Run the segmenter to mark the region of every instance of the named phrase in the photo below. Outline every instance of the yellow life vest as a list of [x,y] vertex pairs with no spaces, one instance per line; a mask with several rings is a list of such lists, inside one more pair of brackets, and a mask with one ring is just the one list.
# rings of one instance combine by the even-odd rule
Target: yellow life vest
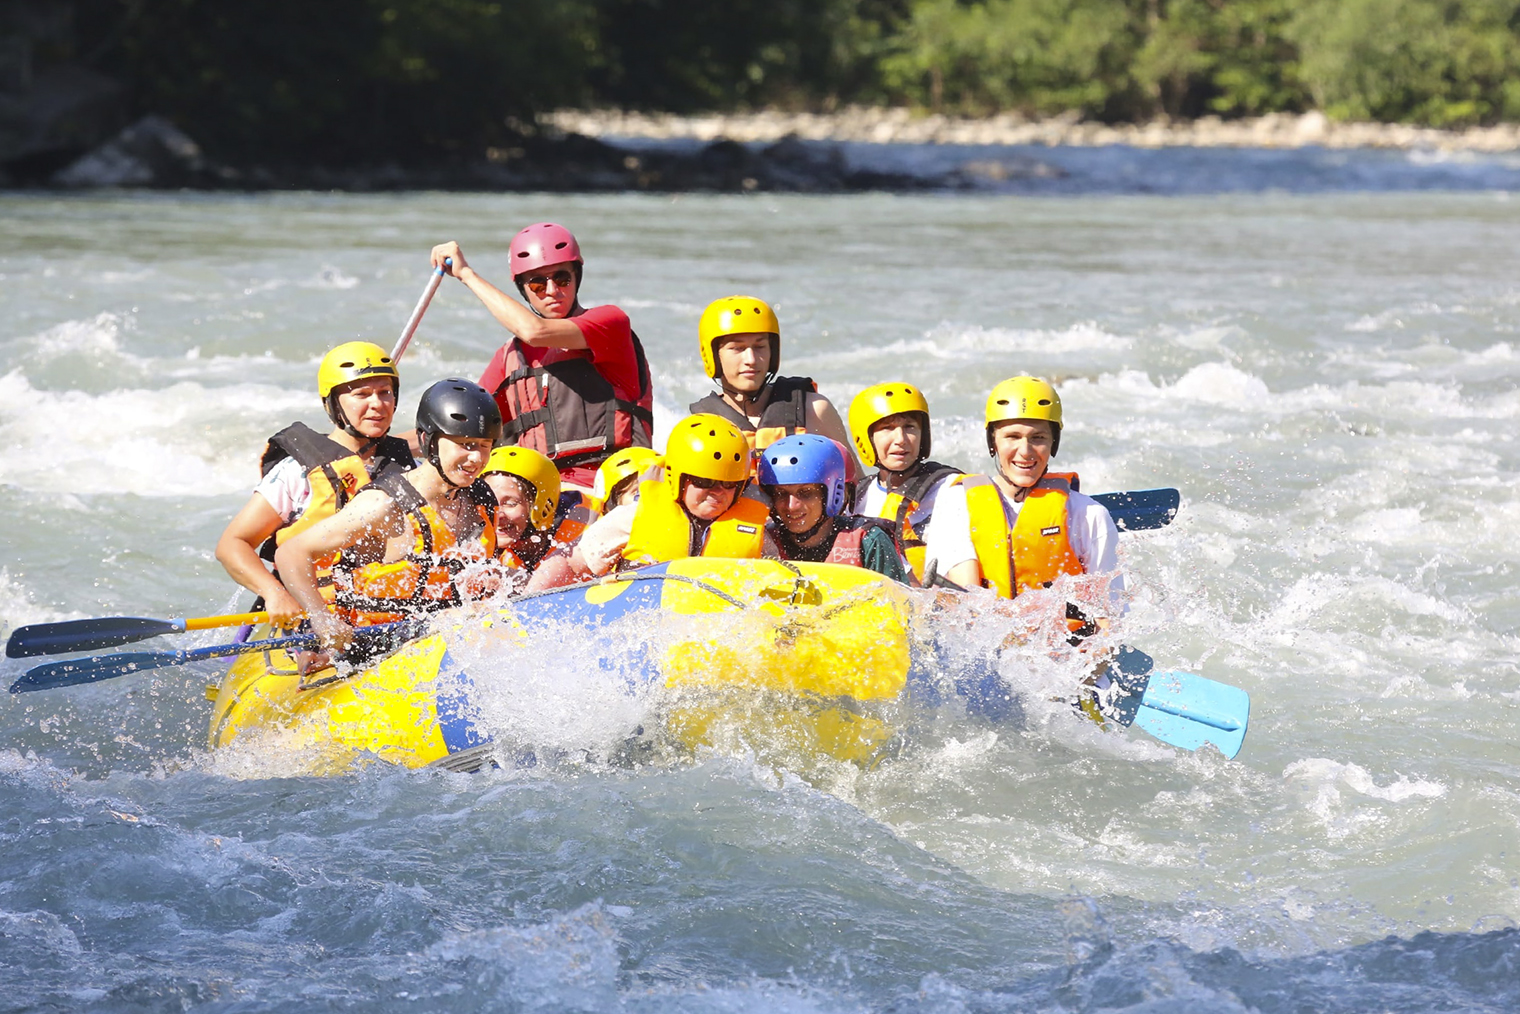
[[[295,535],[338,512],[362,489],[370,485],[376,476],[387,470],[399,472],[413,467],[413,459],[406,441],[387,435],[379,440],[368,463],[357,453],[297,421],[270,437],[260,460],[261,475],[266,475],[285,458],[295,459],[305,471],[311,494],[300,515],[278,529],[259,549],[260,558],[273,563],[275,549]],[[315,561],[316,586],[329,606],[334,598],[332,567],[337,554],[326,554]]]
[[630,566],[640,566],[694,556],[733,558],[758,558],[762,555],[765,525],[769,512],[764,504],[740,496],[726,512],[703,529],[673,496],[666,480],[663,465],[656,465],[647,470],[640,479],[640,493],[628,543],[623,552],[623,560]]
[[357,563],[341,552],[335,566],[335,613],[356,627],[392,622],[420,612],[429,612],[459,605],[465,600],[480,597],[474,589],[460,586],[459,575],[469,565],[489,561],[496,553],[494,493],[479,479],[466,491],[471,505],[457,534],[431,505],[398,473],[377,478],[375,486],[390,495],[406,516],[413,544],[405,556],[394,562]]
[[1049,587],[1060,574],[1077,575],[1086,572],[1070,543],[1068,505],[1071,491],[1079,484],[1076,473],[1048,473],[1027,493],[1013,526],[1009,526],[1001,494],[994,480],[986,475],[967,475],[957,480],[966,491],[971,537],[985,584],[1001,596],[1009,599],[1032,588]]

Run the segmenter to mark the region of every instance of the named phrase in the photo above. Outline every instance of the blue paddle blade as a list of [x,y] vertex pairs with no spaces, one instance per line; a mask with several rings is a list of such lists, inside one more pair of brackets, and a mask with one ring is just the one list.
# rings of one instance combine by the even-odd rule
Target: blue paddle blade
[[13,632],[6,645],[6,657],[18,658],[106,648],[171,633],[182,633],[186,630],[185,619],[165,620],[135,617],[107,617],[25,625]]
[[1242,689],[1187,672],[1173,671],[1151,674],[1133,721],[1134,725],[1166,743],[1185,749],[1195,750],[1211,743],[1228,758],[1234,758],[1240,750],[1247,731],[1250,707],[1249,695]]
[[1169,524],[1178,512],[1180,501],[1179,491],[1174,488],[1154,489],[1096,494],[1093,498],[1108,509],[1119,531],[1136,531],[1160,528]]

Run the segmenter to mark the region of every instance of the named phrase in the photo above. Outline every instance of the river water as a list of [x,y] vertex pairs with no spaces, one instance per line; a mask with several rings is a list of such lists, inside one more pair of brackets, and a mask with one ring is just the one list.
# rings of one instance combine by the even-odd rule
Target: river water
[[[898,753],[871,770],[735,749],[640,766],[614,757],[627,715],[596,694],[538,730],[561,747],[552,763],[466,776],[370,768],[330,779],[290,775],[275,757],[204,749],[212,666],[186,667],[0,701],[0,1010],[1021,1011],[1508,1011],[1520,1007],[1520,678],[1515,661],[1519,618],[1520,206],[1503,166],[1498,190],[1238,193],[797,197],[395,195],[0,197],[0,626],[95,615],[204,616],[247,605],[211,557],[217,533],[250,491],[263,438],[293,418],[321,421],[311,382],[322,351],[354,336],[391,344],[426,279],[426,248],[455,237],[485,276],[505,281],[505,244],[518,226],[551,217],[571,225],[587,250],[586,298],[627,308],[653,360],[661,432],[703,391],[694,322],[707,300],[736,291],[763,295],[779,309],[787,371],[812,375],[840,407],[870,382],[905,377],[923,386],[935,413],[935,457],[981,469],[981,400],[994,380],[1025,371],[1056,379],[1069,418],[1060,459],[1091,491],[1178,486],[1184,509],[1169,529],[1122,537],[1131,604],[1125,634],[1168,668],[1186,668],[1250,691],[1253,725],[1239,758],[1180,753],[1134,731],[1107,734],[1059,708],[1017,728],[941,708]],[[478,373],[502,334],[460,285],[443,287],[404,363],[403,419],[431,379]],[[563,643],[560,657],[504,658],[491,677],[556,687],[556,674],[613,645]]]

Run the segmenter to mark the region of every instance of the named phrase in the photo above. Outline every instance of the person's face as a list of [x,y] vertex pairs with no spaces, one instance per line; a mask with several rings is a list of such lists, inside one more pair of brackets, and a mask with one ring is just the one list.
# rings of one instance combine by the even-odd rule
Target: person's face
[[1003,477],[1015,487],[1033,487],[1044,474],[1049,463],[1053,441],[1053,429],[1049,422],[1042,420],[1014,420],[998,424],[993,432],[995,455],[999,470]]
[[770,487],[773,493],[772,512],[788,531],[795,535],[806,532],[819,523],[824,513],[825,486],[819,484],[792,484]]
[[522,286],[531,307],[542,317],[548,319],[562,319],[569,316],[575,304],[577,292],[577,271],[574,262],[562,262],[545,266],[525,273],[516,279]]
[[469,486],[485,467],[493,445],[489,438],[458,438],[440,434],[437,443],[437,453],[443,476],[455,486]]
[[918,460],[922,439],[922,428],[919,420],[914,414],[900,413],[885,417],[870,428],[870,437],[877,456],[878,468],[899,472],[908,469]]
[[729,386],[744,393],[758,392],[763,388],[769,371],[771,351],[771,339],[768,333],[742,333],[725,337],[718,342],[717,357],[720,373]]
[[388,434],[396,407],[394,382],[389,377],[376,377],[350,383],[339,389],[337,397],[339,407],[345,419],[367,439],[378,439]]
[[636,502],[639,489],[639,475],[635,474],[626,477],[615,486],[607,507],[609,511],[616,507]]
[[486,482],[496,495],[498,503],[496,519],[498,542],[502,544],[513,544],[527,531],[533,499],[521,478],[503,473],[494,472],[484,477]]
[[682,484],[682,504],[689,514],[701,520],[714,521],[731,507],[738,497],[740,484],[736,483],[713,481],[687,475]]

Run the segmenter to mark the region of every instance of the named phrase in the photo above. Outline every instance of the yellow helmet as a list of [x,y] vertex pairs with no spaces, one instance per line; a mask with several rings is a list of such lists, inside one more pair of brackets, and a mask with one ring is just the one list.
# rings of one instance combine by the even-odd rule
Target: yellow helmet
[[318,395],[325,401],[335,388],[345,384],[378,376],[390,377],[396,390],[399,395],[399,374],[389,354],[379,346],[369,342],[353,341],[338,345],[323,357],[318,370]]
[[560,472],[551,460],[535,449],[519,446],[502,446],[492,450],[482,476],[499,473],[515,476],[528,484],[534,497],[529,516],[530,524],[536,529],[547,530],[556,513],[561,490]]
[[866,467],[877,467],[878,460],[870,432],[871,427],[889,416],[907,413],[921,414],[922,436],[918,460],[926,459],[930,452],[930,422],[927,401],[916,387],[903,383],[882,383],[865,389],[854,398],[848,411],[848,424],[852,440]]
[[989,453],[994,453],[993,428],[998,423],[1023,419],[1043,420],[1052,423],[1053,436],[1052,457],[1058,451],[1062,424],[1062,408],[1059,396],[1051,384],[1041,379],[1029,376],[1019,376],[1002,381],[994,387],[987,400],[985,410],[985,422]]
[[666,480],[674,498],[679,501],[683,476],[692,476],[719,481],[747,483],[750,476],[750,447],[742,432],[726,419],[712,414],[700,413],[689,416],[675,425],[668,438],[665,459]]
[[718,341],[731,335],[750,333],[765,333],[771,336],[767,382],[775,376],[779,367],[780,349],[779,321],[771,307],[761,299],[747,296],[731,296],[712,301],[704,311],[699,321],[699,346],[705,370],[711,379],[721,379],[716,347]]
[[597,470],[594,480],[592,498],[597,509],[606,511],[608,501],[620,483],[630,477],[639,475],[659,459],[659,455],[650,448],[630,447],[618,451],[604,461]]

